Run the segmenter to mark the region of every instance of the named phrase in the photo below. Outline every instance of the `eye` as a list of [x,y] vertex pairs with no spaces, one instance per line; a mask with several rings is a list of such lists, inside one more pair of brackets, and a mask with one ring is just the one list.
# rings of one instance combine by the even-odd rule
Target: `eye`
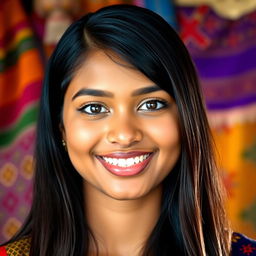
[[109,110],[103,105],[99,103],[90,103],[85,105],[80,108],[79,107],[79,111],[83,112],[89,115],[96,115],[100,114],[109,113]]
[[138,109],[144,111],[156,111],[167,107],[168,106],[167,102],[163,101],[164,100],[150,99],[152,100],[145,101],[140,105]]

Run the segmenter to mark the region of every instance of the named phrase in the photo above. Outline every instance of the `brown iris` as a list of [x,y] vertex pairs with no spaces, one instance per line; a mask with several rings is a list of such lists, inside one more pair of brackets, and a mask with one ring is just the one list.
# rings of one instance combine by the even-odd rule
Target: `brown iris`
[[155,101],[150,101],[146,102],[147,109],[149,109],[153,110],[157,109],[157,102]]

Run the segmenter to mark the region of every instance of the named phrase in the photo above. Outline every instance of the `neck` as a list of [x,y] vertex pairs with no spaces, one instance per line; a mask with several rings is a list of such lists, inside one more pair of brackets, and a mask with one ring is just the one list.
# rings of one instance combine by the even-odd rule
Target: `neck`
[[[87,222],[93,234],[98,246],[99,255],[109,255],[113,256],[132,255],[140,255],[143,248],[152,231],[155,226],[160,214],[160,209],[162,192],[162,188],[159,186],[148,194],[141,198],[130,200],[117,200],[106,195],[86,183],[84,187],[85,192],[86,210],[85,208],[86,214]],[[96,248],[92,242],[90,255],[96,255]]]

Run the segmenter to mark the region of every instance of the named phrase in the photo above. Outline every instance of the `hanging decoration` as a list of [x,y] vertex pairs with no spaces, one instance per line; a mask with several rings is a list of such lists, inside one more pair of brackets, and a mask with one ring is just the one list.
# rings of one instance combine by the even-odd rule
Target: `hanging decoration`
[[70,0],[35,0],[34,4],[35,10],[38,16],[45,18],[45,27],[44,31],[43,42],[45,46],[46,52],[47,55],[51,55],[50,54],[64,32],[74,19],[79,13],[80,9],[80,1],[78,0],[74,1]]

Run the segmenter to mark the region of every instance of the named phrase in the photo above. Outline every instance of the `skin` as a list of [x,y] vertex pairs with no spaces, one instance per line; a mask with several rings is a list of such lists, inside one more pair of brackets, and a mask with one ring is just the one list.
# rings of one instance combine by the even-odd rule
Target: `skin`
[[[62,134],[67,146],[69,156],[75,168],[84,179],[85,209],[87,221],[98,243],[100,255],[139,255],[142,247],[155,225],[159,216],[162,191],[162,182],[176,163],[180,154],[180,139],[177,107],[171,96],[160,88],[156,91],[137,95],[133,95],[141,88],[156,86],[152,81],[120,59],[111,52],[107,54],[99,50],[94,50],[87,55],[86,59],[73,78],[65,94],[63,110],[63,127]],[[99,161],[96,156],[119,152],[130,152],[132,151],[153,152],[153,156],[145,169],[139,174],[126,177],[117,176],[109,172]],[[84,89],[95,89],[105,91],[112,95],[96,96],[80,93]],[[90,114],[93,109],[91,103],[97,104],[98,113]],[[94,254],[95,249],[92,244],[90,256]],[[149,100],[153,105],[149,106]]]

